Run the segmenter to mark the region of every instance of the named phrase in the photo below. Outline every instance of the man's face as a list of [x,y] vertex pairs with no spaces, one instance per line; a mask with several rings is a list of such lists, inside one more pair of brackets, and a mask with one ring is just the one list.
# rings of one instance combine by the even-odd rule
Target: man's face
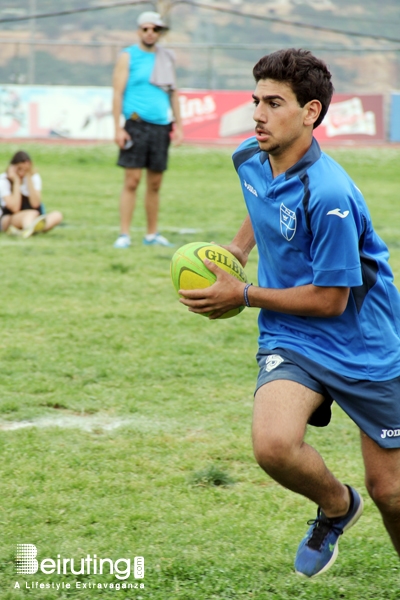
[[139,39],[142,45],[148,48],[152,48],[158,41],[162,30],[161,28],[151,23],[146,23],[139,26],[138,33]]
[[294,93],[288,84],[270,79],[263,79],[258,82],[253,96],[255,107],[253,118],[256,123],[255,131],[257,140],[261,149],[268,152],[273,156],[278,156],[288,149],[301,137],[305,134],[306,129],[304,123],[305,116],[307,112],[307,105],[300,107]]

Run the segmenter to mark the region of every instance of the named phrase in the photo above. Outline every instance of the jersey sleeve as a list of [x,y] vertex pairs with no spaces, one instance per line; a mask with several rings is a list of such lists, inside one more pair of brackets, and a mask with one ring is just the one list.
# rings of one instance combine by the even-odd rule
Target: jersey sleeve
[[242,164],[251,158],[251,157],[260,152],[260,149],[256,138],[253,136],[243,141],[235,151],[232,156],[233,163],[236,171],[239,172],[239,169]]
[[313,269],[313,285],[322,286],[354,287],[362,284],[362,276],[359,247],[359,240],[365,228],[367,219],[362,213],[354,196],[357,194],[356,188],[352,193],[350,187],[340,192],[335,188],[318,195],[310,215],[310,225],[312,233],[311,254]]

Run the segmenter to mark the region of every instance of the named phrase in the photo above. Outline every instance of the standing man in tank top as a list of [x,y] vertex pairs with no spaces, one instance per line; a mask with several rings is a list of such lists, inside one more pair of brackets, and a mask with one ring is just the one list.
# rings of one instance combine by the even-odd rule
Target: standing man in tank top
[[[120,198],[120,234],[114,244],[115,249],[129,248],[131,244],[130,227],[136,202],[136,192],[145,168],[146,174],[145,206],[147,223],[147,232],[143,239],[145,245],[171,246],[170,242],[158,232],[158,221],[160,189],[164,172],[167,168],[168,152],[172,132],[172,136],[176,145],[181,143],[183,135],[176,81],[174,56],[172,52],[158,45],[159,38],[168,28],[159,13],[148,11],[141,14],[138,19],[138,44],[123,49],[116,63],[113,78],[113,113],[115,128],[115,141],[120,150],[118,164],[125,169],[124,183]],[[125,120],[125,124],[121,125],[121,114]]]

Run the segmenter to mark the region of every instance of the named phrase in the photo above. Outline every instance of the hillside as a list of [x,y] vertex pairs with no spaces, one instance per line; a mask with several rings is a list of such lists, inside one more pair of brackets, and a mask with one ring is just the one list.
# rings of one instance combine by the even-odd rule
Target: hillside
[[[160,9],[171,8],[167,16],[171,29],[163,42],[175,49],[178,59],[180,84],[185,87],[233,89],[246,89],[252,86],[251,68],[259,57],[279,47],[293,46],[310,48],[329,63],[333,71],[338,92],[345,92],[355,88],[365,91],[386,91],[400,87],[399,71],[400,43],[376,38],[380,36],[400,40],[400,3],[396,0],[353,2],[346,0],[232,0],[225,2],[208,0],[207,4],[214,7],[259,16],[255,18],[182,4],[175,5],[172,0],[164,0],[157,3]],[[34,27],[27,21],[12,23],[0,23],[0,39],[2,46],[0,61],[0,81],[4,83],[13,81],[43,83],[82,85],[109,85],[114,62],[120,48],[135,41],[136,16],[143,10],[151,9],[151,4],[142,3],[136,6],[111,8],[35,20]],[[57,0],[14,0],[5,8],[0,8],[0,18],[29,15],[31,9],[38,14],[110,4],[110,0],[63,0],[62,6]],[[36,46],[33,54],[27,43],[33,35],[37,42],[47,40],[46,44]],[[352,32],[356,35],[340,34],[323,28]],[[48,40],[52,40],[58,45],[49,45]]]

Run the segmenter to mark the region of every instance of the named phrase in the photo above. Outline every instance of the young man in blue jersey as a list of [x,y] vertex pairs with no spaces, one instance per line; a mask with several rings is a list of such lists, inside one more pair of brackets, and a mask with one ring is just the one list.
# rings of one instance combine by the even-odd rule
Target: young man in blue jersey
[[234,154],[233,160],[240,179],[248,215],[229,248],[245,266],[250,251],[257,244],[259,255],[258,286],[240,283],[209,261],[204,262],[217,276],[216,284],[204,290],[181,290],[181,302],[197,313],[213,311],[212,319],[242,304],[259,309],[259,374],[255,398],[253,425],[253,443],[256,459],[267,473],[285,487],[308,498],[318,506],[317,516],[298,548],[295,563],[296,572],[307,577],[318,575],[331,567],[337,557],[339,536],[357,521],[362,512],[363,502],[358,490],[335,479],[316,450],[304,441],[307,424],[326,427],[331,417],[330,405],[334,399],[360,428],[367,490],[379,509],[395,549],[400,555],[400,294],[394,285],[386,246],[374,231],[368,209],[360,191],[340,166],[321,151],[312,133],[326,115],[333,91],[330,74],[325,64],[307,51],[288,49],[265,56],[255,65],[253,73],[257,84],[254,95],[255,137],[244,142]]
[[[158,232],[159,197],[163,174],[166,169],[170,139],[171,125],[174,120],[173,134],[175,143],[179,144],[183,137],[178,94],[176,83],[174,56],[170,51],[158,45],[159,38],[168,28],[163,21],[159,13],[148,11],[141,14],[138,19],[138,33],[139,43],[124,49],[117,60],[113,77],[113,113],[115,128],[115,141],[120,150],[118,165],[125,169],[124,183],[120,199],[120,234],[113,246],[117,248],[127,248],[131,245],[130,234],[130,227],[136,201],[136,192],[141,179],[142,170],[146,168],[146,182],[145,205],[147,221],[147,232],[143,240],[144,245],[154,245],[169,246],[168,240]],[[123,114],[125,125],[121,124],[121,114]]]

